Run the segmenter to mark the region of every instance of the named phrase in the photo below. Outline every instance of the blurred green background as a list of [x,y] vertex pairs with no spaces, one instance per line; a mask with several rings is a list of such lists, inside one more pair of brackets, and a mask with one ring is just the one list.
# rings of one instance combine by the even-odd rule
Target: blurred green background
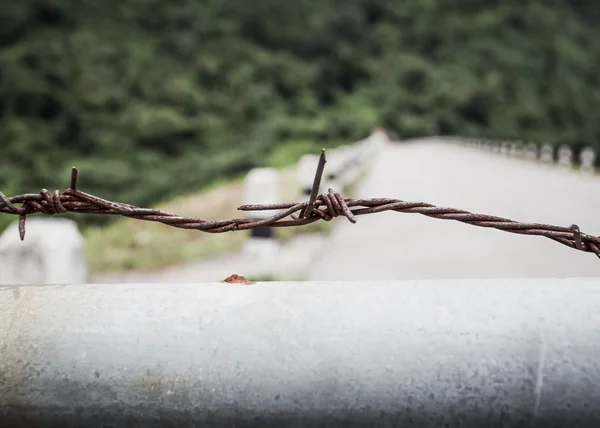
[[[3,0],[0,9],[0,189],[7,195],[68,187],[69,169],[74,164],[80,169],[80,188],[101,197],[146,206],[238,176],[254,166],[283,166],[326,144],[330,146],[363,138],[376,126],[383,126],[401,138],[440,135],[519,139],[569,144],[576,150],[587,144],[600,149],[600,73],[600,1],[532,0],[293,0]],[[15,218],[5,215],[0,216],[0,229]]]

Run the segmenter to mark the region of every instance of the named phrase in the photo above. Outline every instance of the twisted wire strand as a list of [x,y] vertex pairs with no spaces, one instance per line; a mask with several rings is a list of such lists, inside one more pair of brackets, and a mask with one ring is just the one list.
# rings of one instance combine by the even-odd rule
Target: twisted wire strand
[[53,193],[44,188],[38,194],[24,194],[8,198],[0,191],[0,213],[19,215],[19,234],[24,240],[26,216],[35,214],[54,215],[67,213],[94,214],[122,216],[144,221],[158,222],[173,227],[185,229],[193,229],[209,233],[220,233],[252,229],[258,227],[296,227],[320,221],[329,221],[342,215],[355,224],[358,216],[389,211],[405,213],[415,213],[438,219],[453,220],[479,227],[493,228],[511,233],[545,237],[576,250],[592,253],[600,258],[600,238],[581,232],[576,225],[566,227],[535,223],[523,223],[496,216],[472,213],[459,209],[440,207],[425,202],[413,202],[387,198],[357,199],[345,198],[330,188],[327,194],[318,194],[321,178],[326,160],[324,150],[321,155],[309,201],[292,203],[243,205],[237,210],[245,211],[282,210],[267,219],[236,218],[212,221],[199,218],[181,216],[153,209],[141,208],[129,204],[109,201],[81,191],[77,190],[78,171],[73,167],[71,179],[71,186],[62,193],[56,189]]

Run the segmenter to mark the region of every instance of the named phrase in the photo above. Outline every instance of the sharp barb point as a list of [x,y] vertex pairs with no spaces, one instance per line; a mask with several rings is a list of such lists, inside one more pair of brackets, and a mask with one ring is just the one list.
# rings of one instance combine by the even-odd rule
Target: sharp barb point
[[71,179],[70,186],[71,190],[76,191],[78,191],[77,190],[78,171],[76,167],[72,167],[71,175]]
[[307,218],[311,215],[314,208],[314,204],[317,199],[325,166],[326,160],[325,149],[322,149],[314,179],[307,207],[302,211],[300,218]]
[[19,232],[20,237],[21,241],[24,241],[26,230],[25,223],[26,225],[26,216],[22,215],[19,218],[18,226]]

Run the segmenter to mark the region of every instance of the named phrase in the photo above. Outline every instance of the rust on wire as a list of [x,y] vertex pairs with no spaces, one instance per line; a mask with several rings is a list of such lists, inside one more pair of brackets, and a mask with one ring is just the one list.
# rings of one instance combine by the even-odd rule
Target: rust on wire
[[314,179],[313,184],[309,198],[308,204],[302,211],[299,218],[306,218],[311,217],[314,211],[314,204],[318,196],[319,188],[320,190],[321,181],[325,166],[326,162],[325,149],[322,149]]
[[244,211],[282,210],[270,218],[259,220],[240,218],[212,221],[199,218],[181,216],[153,209],[141,208],[127,204],[108,201],[78,190],[77,185],[78,172],[76,168],[72,169],[70,188],[61,193],[57,190],[53,192],[43,189],[38,194],[25,194],[12,197],[7,197],[0,191],[0,213],[19,215],[19,234],[24,240],[26,216],[36,214],[55,215],[69,212],[87,214],[118,215],[145,221],[158,222],[169,226],[186,229],[193,229],[209,233],[221,233],[238,230],[246,230],[258,227],[292,227],[306,225],[320,220],[329,221],[338,216],[343,216],[355,224],[358,216],[388,211],[407,213],[415,213],[438,219],[453,220],[480,227],[492,228],[511,233],[545,237],[576,250],[593,253],[600,258],[600,237],[582,233],[576,225],[565,227],[534,223],[522,223],[508,219],[489,215],[471,213],[463,210],[439,207],[423,202],[412,202],[388,198],[357,199],[343,198],[339,193],[329,188],[327,195],[318,193],[326,161],[324,149],[320,157],[309,200],[305,202],[287,203],[263,205],[243,205],[237,209]]

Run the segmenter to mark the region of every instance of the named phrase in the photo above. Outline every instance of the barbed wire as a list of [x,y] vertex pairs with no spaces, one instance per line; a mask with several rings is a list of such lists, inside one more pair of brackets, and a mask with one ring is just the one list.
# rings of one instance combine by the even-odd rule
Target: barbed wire
[[97,214],[122,216],[145,221],[157,222],[170,226],[185,229],[193,229],[209,233],[219,233],[252,229],[259,227],[292,227],[301,226],[320,221],[329,221],[342,215],[355,224],[358,216],[389,211],[420,214],[437,219],[453,220],[479,227],[492,228],[515,234],[542,236],[569,247],[580,251],[593,253],[600,258],[600,237],[582,233],[576,225],[566,227],[535,223],[523,223],[500,217],[482,214],[476,214],[457,209],[440,207],[422,202],[412,202],[388,198],[357,199],[345,198],[330,188],[326,194],[318,194],[326,161],[325,150],[322,150],[314,179],[309,201],[293,203],[242,205],[237,210],[248,211],[283,210],[266,219],[239,218],[211,221],[199,218],[181,216],[153,209],[141,208],[129,204],[108,201],[81,191],[77,189],[78,170],[74,167],[72,171],[70,187],[63,192],[57,190],[53,192],[43,189],[38,194],[24,194],[8,198],[0,191],[0,212],[19,216],[18,230],[22,241],[25,236],[26,216],[36,214],[52,215],[68,213]]

